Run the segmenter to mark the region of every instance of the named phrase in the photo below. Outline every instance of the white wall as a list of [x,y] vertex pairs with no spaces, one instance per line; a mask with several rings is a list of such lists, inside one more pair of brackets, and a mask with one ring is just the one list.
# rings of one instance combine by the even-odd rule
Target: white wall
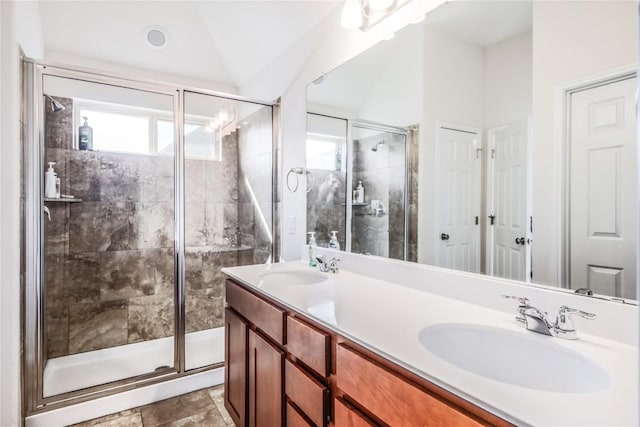
[[507,124],[530,115],[532,110],[532,33],[528,32],[500,42],[485,49],[485,59],[484,70],[485,102],[484,115],[485,129],[489,129]]
[[437,124],[439,122],[482,128],[484,124],[484,49],[454,39],[432,28],[428,28],[424,35],[424,124],[422,131],[424,138],[420,151],[419,167],[418,262],[436,265],[436,246],[439,242],[436,224],[436,203],[437,171],[435,167],[437,156],[436,150]]
[[424,50],[422,33],[425,26],[419,25],[409,25],[393,40],[380,43],[394,43],[394,49],[384,64],[377,64],[382,70],[368,94],[363,100],[359,107],[358,118],[383,124],[404,127],[417,124],[421,124],[423,116],[423,88]]
[[41,35],[39,28],[39,16],[37,4],[30,2],[1,1],[0,6],[0,166],[0,271],[0,425],[5,426],[21,425],[20,352],[20,171],[21,158],[20,141],[20,67],[19,44],[26,55],[41,56],[43,51]]
[[[561,216],[560,204],[561,192],[561,162],[560,158],[561,140],[557,131],[563,126],[555,120],[559,112],[554,97],[558,92],[559,85],[629,64],[636,64],[638,55],[638,20],[637,3],[632,1],[554,1],[554,2],[533,2],[533,207],[535,248],[533,252],[534,280],[539,283],[560,285],[558,263],[560,258]],[[545,31],[536,31],[537,27]]]

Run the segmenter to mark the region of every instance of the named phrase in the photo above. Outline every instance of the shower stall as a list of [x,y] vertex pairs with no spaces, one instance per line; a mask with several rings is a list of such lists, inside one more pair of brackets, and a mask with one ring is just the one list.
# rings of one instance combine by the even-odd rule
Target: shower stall
[[[25,326],[25,403],[29,414],[221,367],[224,361],[224,267],[269,262],[274,258],[274,137],[276,105],[162,83],[141,81],[25,60],[24,65],[24,158],[23,171]],[[46,183],[45,172],[50,164],[55,173],[54,184]]]
[[[337,231],[341,248],[347,251],[413,261],[417,261],[417,169],[418,156],[416,127],[402,128],[375,123],[308,113],[307,118],[307,230],[316,233],[316,240],[319,245],[326,246],[332,231]],[[364,197],[358,198],[356,192],[359,187],[363,187]]]

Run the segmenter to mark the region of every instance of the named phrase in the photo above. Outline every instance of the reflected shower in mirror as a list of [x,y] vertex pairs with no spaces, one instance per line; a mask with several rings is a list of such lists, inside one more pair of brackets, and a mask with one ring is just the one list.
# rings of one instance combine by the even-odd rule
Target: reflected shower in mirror
[[[587,288],[600,295],[636,300],[637,238],[636,120],[634,114],[637,53],[637,15],[632,2],[583,1],[562,2],[494,1],[449,1],[430,12],[422,22],[405,27],[391,40],[383,41],[307,86],[308,113],[332,117],[342,124],[341,136],[346,142],[347,168],[334,192],[346,209],[335,207],[309,223],[309,231],[326,232],[333,228],[346,237],[344,249],[397,258],[397,249],[390,243],[403,233],[397,226],[358,229],[358,205],[351,202],[360,180],[363,184],[367,212],[375,202],[390,212],[392,205],[407,212],[408,238],[412,235],[410,218],[417,217],[416,244],[404,241],[405,259],[448,268],[572,290]],[[415,129],[416,161],[408,157],[399,171],[395,170],[384,185],[390,188],[392,178],[406,177],[404,204],[393,203],[386,196],[375,194],[371,176],[382,179],[385,173],[361,174],[358,154],[350,150],[361,138],[350,124],[359,122],[374,123],[402,129]],[[370,136],[363,159],[392,149],[391,139]],[[310,163],[319,144],[310,136],[307,144]],[[354,235],[374,240],[365,246],[354,240]],[[308,119],[310,135],[315,132],[313,119]],[[320,221],[329,225],[329,229],[315,228]]]

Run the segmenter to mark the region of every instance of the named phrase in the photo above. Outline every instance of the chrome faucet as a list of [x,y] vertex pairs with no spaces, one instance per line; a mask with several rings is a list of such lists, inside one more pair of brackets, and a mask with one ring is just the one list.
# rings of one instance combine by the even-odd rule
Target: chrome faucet
[[577,335],[571,315],[578,315],[586,319],[593,319],[597,315],[565,306],[560,307],[556,320],[553,323],[548,320],[548,312],[543,312],[533,306],[529,305],[529,301],[526,297],[521,297],[502,295],[503,298],[509,299],[513,299],[519,302],[515,318],[518,325],[535,332],[564,339],[577,339]]
[[320,271],[325,272],[337,273],[339,269],[338,267],[338,263],[340,259],[336,257],[332,257],[330,261],[326,261],[323,254],[316,257],[316,258]]

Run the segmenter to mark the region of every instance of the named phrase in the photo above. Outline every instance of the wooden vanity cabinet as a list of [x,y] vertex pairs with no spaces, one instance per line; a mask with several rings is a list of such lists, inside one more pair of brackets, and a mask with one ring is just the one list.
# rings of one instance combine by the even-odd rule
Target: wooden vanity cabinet
[[356,344],[324,328],[311,320],[272,301],[231,280],[227,280],[226,341],[225,405],[237,426],[310,426],[321,427],[412,426],[509,426],[507,422]]
[[241,318],[232,310],[228,308],[225,311],[225,358],[226,362],[224,399],[226,408],[234,422],[237,426],[242,426],[246,425],[246,418],[248,407],[247,382],[248,366],[248,323]]
[[330,366],[330,335],[311,326],[302,321],[287,314],[284,308],[255,294],[243,286],[227,279],[226,286],[226,348],[225,405],[236,425],[244,427],[294,425],[327,426],[329,421],[330,396],[328,379]]
[[285,354],[253,330],[249,330],[248,359],[249,367],[248,371],[249,427],[256,427],[263,426],[267,427],[284,425],[283,407],[284,403],[283,390],[283,373]]

